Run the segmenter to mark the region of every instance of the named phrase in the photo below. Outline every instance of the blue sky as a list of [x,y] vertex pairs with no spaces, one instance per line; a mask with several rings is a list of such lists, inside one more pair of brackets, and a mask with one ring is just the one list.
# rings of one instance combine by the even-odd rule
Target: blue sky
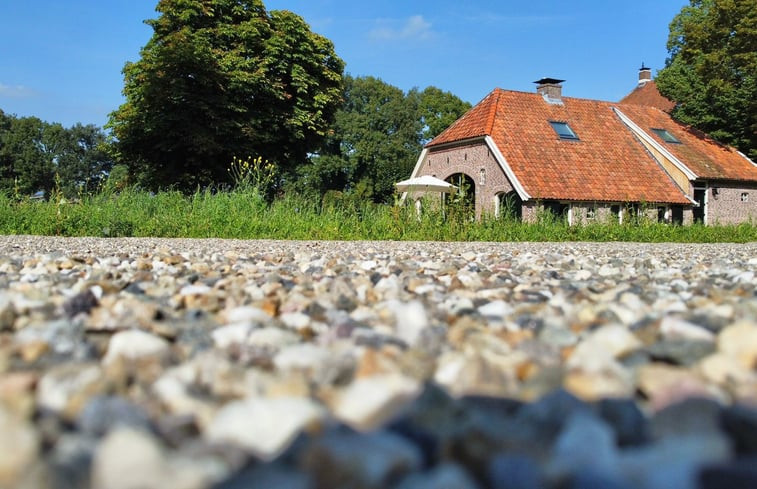
[[[364,2],[357,0],[269,0],[264,2],[268,9],[288,9],[304,17],[314,31],[333,40],[337,54],[348,63],[346,71],[355,76],[372,75],[405,90],[433,85],[475,104],[494,88],[533,91],[533,81],[545,76],[565,79],[563,95],[604,100],[619,100],[635,86],[638,69],[643,61],[655,71],[664,67],[669,23],[688,0],[497,0],[391,0]],[[20,116],[34,116],[68,126],[77,123],[104,125],[110,112],[122,103],[123,78],[121,72],[125,61],[135,61],[153,31],[142,20],[155,17],[156,0],[0,0],[0,110]]]

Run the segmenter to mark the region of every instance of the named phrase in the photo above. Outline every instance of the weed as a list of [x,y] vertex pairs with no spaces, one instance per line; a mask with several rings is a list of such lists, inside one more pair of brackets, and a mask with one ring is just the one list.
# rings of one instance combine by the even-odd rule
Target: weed
[[162,192],[154,194],[131,187],[108,189],[93,195],[82,195],[77,201],[66,201],[54,189],[48,201],[32,201],[0,193],[0,233],[75,236],[133,236],[258,239],[480,241],[621,241],[644,242],[757,242],[757,226],[751,222],[732,226],[677,226],[658,223],[653,220],[641,218],[620,223],[609,219],[605,222],[593,221],[569,226],[565,220],[544,212],[533,222],[523,222],[505,213],[502,217],[484,216],[478,221],[471,219],[471,213],[457,201],[442,206],[423,201],[420,214],[413,204],[378,205],[341,195],[332,195],[323,201],[287,193],[267,203],[254,186],[243,186],[223,192],[198,191],[188,196],[178,192]]

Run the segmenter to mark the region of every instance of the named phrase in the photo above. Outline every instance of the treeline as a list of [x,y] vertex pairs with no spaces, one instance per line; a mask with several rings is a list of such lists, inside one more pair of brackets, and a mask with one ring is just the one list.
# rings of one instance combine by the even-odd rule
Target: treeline
[[3,144],[3,189],[26,193],[52,189],[57,175],[65,193],[95,190],[116,164],[130,184],[146,190],[179,190],[188,194],[200,189],[224,189],[237,183],[229,166],[234,159],[263,158],[274,170],[267,195],[290,191],[317,196],[332,191],[380,203],[392,200],[394,182],[408,177],[424,144],[471,107],[454,95],[434,87],[404,91],[373,77],[354,77],[344,73],[344,62],[338,57],[330,40],[314,33],[300,16],[288,11],[267,11],[261,0],[161,0],[156,7],[158,17],[145,22],[153,28],[153,35],[141,51],[139,60],[123,67],[125,103],[109,115],[107,142],[103,130],[87,125],[67,129],[32,118],[10,118],[8,138],[18,143]]
[[67,129],[59,123],[49,123],[34,117],[18,117],[6,114],[0,109],[0,190],[17,196],[46,195],[55,187],[68,196],[97,191],[113,169],[114,162],[110,155],[106,134],[98,126],[77,124]]
[[[334,191],[355,201],[365,199],[375,202],[390,202],[393,196],[393,184],[409,175],[423,146],[466,111],[471,105],[452,94],[433,87],[405,92],[375,77],[355,77],[344,75],[341,102],[318,149],[302,157],[300,164],[286,168],[278,164],[269,188],[261,191],[283,193],[289,191],[317,197]],[[140,165],[118,153],[120,144],[97,126],[77,124],[70,128],[33,117],[17,117],[0,111],[0,191],[25,198],[42,191],[47,196],[55,188],[68,198],[99,192],[109,181],[112,188],[134,185],[149,190],[177,189],[189,194],[199,188],[215,190],[228,188],[236,183],[229,167],[235,156],[235,152],[216,156],[217,176],[205,178],[186,174],[187,168],[178,162],[173,166],[175,179],[155,180],[153,171],[140,171]],[[239,152],[241,159],[261,154],[254,148]],[[145,154],[152,148],[145,146]]]

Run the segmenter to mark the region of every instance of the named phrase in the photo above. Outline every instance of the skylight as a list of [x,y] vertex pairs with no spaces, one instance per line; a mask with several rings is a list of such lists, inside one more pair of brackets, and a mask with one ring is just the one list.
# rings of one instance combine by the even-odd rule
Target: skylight
[[655,128],[650,129],[667,143],[682,144],[678,139],[665,129]]
[[579,139],[575,132],[573,131],[567,123],[563,122],[549,121],[555,131],[561,139],[572,140],[577,140]]

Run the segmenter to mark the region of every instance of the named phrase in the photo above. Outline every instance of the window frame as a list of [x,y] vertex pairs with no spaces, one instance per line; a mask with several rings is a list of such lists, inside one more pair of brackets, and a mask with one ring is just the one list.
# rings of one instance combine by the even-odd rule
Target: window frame
[[[549,120],[549,122],[552,128],[561,140],[579,141],[580,139],[575,131],[570,126],[568,122],[563,121]],[[558,130],[558,127],[563,127],[568,130],[566,132]]]
[[675,144],[682,144],[682,142],[666,129],[662,128],[650,128],[656,135],[666,143]]

